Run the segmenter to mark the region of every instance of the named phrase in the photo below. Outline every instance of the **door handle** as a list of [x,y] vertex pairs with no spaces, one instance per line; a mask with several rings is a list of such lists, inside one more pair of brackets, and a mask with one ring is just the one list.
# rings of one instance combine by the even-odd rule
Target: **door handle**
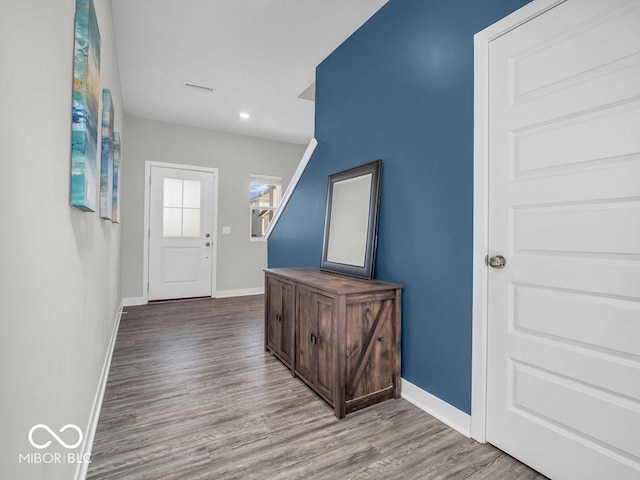
[[316,344],[318,343],[318,339],[317,338],[314,334],[310,334],[310,342],[314,344]]
[[205,244],[208,248],[211,244],[211,242],[206,242]]
[[488,259],[488,265],[493,268],[499,269],[503,269],[506,265],[506,258],[501,255],[495,255],[497,256],[493,256]]

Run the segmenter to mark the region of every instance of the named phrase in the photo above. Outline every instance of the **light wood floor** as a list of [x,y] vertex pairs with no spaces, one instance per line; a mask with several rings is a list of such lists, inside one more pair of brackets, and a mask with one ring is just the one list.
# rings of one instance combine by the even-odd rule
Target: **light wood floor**
[[466,438],[404,400],[391,400],[336,420],[332,410],[300,381],[292,378],[286,368],[263,350],[263,297],[256,296],[231,299],[183,301],[128,308],[121,322],[87,479],[270,479],[351,479],[510,479],[544,479],[539,474],[488,444],[483,445]]

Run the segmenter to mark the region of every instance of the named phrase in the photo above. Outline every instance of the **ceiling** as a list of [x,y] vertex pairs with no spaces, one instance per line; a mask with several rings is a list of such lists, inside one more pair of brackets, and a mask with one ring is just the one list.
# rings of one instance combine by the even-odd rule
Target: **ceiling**
[[[380,8],[386,0],[112,0],[119,63],[125,110],[128,114],[151,119],[297,143],[307,143],[313,137],[314,117],[313,87],[308,90],[315,80],[315,67]],[[183,86],[186,82],[212,87],[214,92]],[[242,112],[250,113],[251,118],[243,119],[238,115]]]

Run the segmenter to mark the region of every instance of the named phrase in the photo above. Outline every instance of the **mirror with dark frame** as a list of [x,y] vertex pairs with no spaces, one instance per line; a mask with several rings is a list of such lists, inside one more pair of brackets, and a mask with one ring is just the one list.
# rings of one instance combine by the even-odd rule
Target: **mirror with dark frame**
[[322,270],[371,279],[373,278],[377,243],[377,236],[382,160],[379,160],[329,175],[321,269]]

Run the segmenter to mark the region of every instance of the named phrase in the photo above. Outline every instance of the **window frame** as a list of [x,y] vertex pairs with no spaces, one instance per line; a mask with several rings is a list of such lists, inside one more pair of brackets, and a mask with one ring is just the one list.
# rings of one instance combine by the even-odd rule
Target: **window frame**
[[[252,236],[253,226],[253,210],[268,210],[274,212],[274,219],[275,217],[275,213],[278,209],[282,200],[282,177],[273,175],[255,174],[251,173],[249,177],[249,239],[253,242],[266,242],[266,236],[256,237]],[[276,186],[277,197],[275,201],[276,206],[264,206],[257,208],[252,206],[251,191],[251,184],[259,184],[257,183],[267,184]],[[267,226],[265,233],[267,232],[269,227]],[[272,217],[269,226],[273,219]]]

